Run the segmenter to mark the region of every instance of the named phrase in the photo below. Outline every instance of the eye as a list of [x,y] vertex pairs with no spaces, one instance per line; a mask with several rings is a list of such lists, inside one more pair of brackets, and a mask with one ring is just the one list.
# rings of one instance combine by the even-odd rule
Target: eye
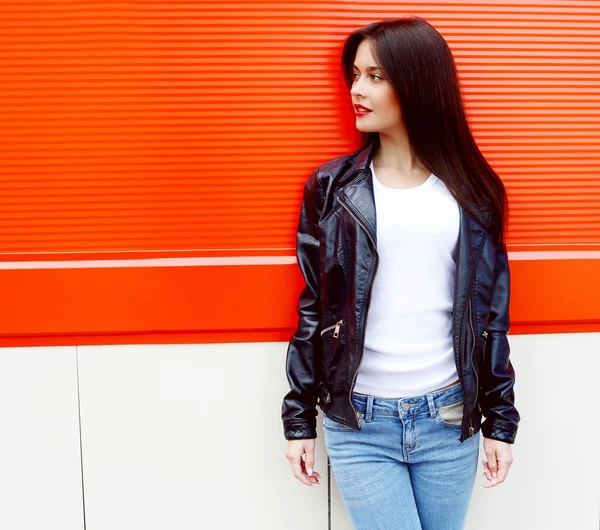
[[[380,76],[376,74],[371,74],[371,77],[376,79],[378,80],[382,80],[384,79]],[[352,78],[356,79],[356,76],[361,75],[357,73],[353,73],[352,76]]]

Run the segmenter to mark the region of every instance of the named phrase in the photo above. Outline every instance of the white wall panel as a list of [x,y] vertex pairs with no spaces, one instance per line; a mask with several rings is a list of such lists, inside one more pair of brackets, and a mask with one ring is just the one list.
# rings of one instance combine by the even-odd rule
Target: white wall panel
[[[327,472],[320,415],[316,470],[322,475],[322,486],[308,488],[293,478],[287,459],[280,417],[281,400],[287,389],[284,368],[286,343],[241,343],[237,344],[79,347],[79,361],[87,530],[145,528],[276,529],[327,528]],[[515,393],[522,421],[513,452],[515,460],[506,483],[488,490],[480,489],[484,481],[480,465],[465,530],[504,530],[508,521],[514,530],[598,530],[600,489],[597,477],[600,466],[595,456],[600,433],[595,382],[599,368],[600,333],[509,336],[516,375]],[[77,410],[76,361],[74,348],[0,348],[0,394],[3,434],[0,438],[0,528],[14,530],[83,529]],[[332,475],[332,529],[352,530]]]
[[286,529],[327,528],[326,461],[320,435],[316,468],[323,478],[321,486],[306,487],[294,478],[285,455],[286,444],[280,417],[281,401],[287,389],[284,367],[285,347],[282,343],[240,343],[204,345],[95,346],[79,347],[82,412],[83,451],[85,467],[87,530],[176,529]]
[[83,509],[78,417],[76,351],[75,347],[39,347],[35,348],[0,348],[0,530],[83,530]]

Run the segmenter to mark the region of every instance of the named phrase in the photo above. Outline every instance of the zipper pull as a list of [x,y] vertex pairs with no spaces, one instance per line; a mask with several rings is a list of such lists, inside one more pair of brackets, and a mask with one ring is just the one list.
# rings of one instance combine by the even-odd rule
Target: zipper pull
[[483,335],[487,341],[488,336],[488,332],[485,330],[483,330]]
[[472,444],[474,447],[474,428],[472,427],[471,426],[469,430],[470,434],[470,435],[472,439]]
[[336,326],[333,335],[334,338],[338,338],[339,336],[340,328],[343,321],[343,319],[342,319],[336,323]]

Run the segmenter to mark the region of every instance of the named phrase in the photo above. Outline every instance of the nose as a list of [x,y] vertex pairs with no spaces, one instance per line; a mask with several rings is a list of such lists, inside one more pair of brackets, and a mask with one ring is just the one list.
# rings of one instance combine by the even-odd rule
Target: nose
[[361,78],[357,80],[355,79],[350,91],[351,96],[355,97],[360,96],[361,98],[364,97],[364,92],[362,89]]

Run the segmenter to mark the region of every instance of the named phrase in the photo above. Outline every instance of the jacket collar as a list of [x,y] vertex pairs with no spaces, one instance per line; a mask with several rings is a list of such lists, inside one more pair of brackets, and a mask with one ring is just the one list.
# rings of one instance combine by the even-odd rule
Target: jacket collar
[[370,164],[379,145],[379,140],[375,139],[355,152],[350,166],[343,181],[350,182],[358,175],[369,169]]
[[[342,190],[340,194],[340,200],[351,207],[362,216],[364,222],[373,241],[377,242],[376,208],[375,203],[372,174],[369,166],[380,143],[377,139],[356,151],[349,168],[341,182]],[[464,229],[468,229],[478,234],[484,229],[466,212],[462,206],[458,204],[460,215],[461,235]],[[487,219],[486,214],[481,212],[480,223],[486,226]]]

